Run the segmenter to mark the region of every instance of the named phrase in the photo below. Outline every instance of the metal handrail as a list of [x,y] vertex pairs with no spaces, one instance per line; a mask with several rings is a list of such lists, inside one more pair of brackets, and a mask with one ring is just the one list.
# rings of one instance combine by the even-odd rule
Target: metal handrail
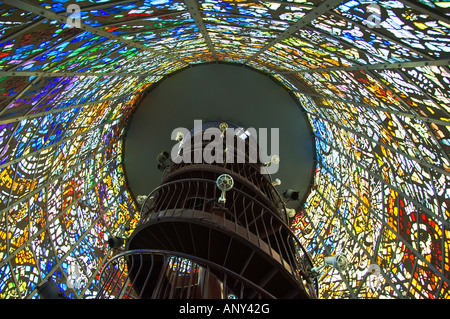
[[[232,189],[241,196],[247,197],[249,202],[260,207],[262,214],[258,218],[262,218],[263,214],[269,214],[270,220],[275,222],[277,226],[283,229],[284,233],[288,236],[286,239],[291,240],[294,247],[302,252],[301,254],[297,253],[296,254],[299,259],[303,259],[307,264],[299,265],[299,263],[294,260],[287,260],[292,274],[299,278],[306,279],[307,273],[301,268],[308,266],[312,269],[313,265],[312,261],[306,250],[287,224],[272,210],[256,199],[239,189]],[[145,222],[150,218],[154,217],[166,209],[158,208],[151,209],[154,213],[144,211],[147,209],[147,202],[151,197],[151,195],[158,191],[176,184],[184,185],[191,183],[214,184],[215,189],[215,181],[199,178],[190,178],[171,181],[161,185],[154,189],[148,196],[141,209],[141,220],[139,221],[139,225]],[[284,245],[285,240],[278,241],[275,235],[276,246],[280,254],[282,250],[287,252],[290,258],[288,251],[293,251]],[[180,210],[194,209],[194,207],[174,207],[169,209],[182,209]],[[246,222],[245,227],[249,233],[253,232],[248,228],[252,223]],[[317,278],[314,278],[316,294],[318,292],[318,285]],[[222,207],[227,210],[230,216],[235,216],[227,207]],[[268,230],[265,223],[262,223],[267,234]],[[245,211],[240,214],[245,216]],[[269,240],[268,244],[271,248],[270,240]],[[271,227],[273,224],[271,221],[271,225],[266,225]],[[259,237],[259,233],[254,235]],[[271,231],[273,228],[269,228]]]
[[[184,166],[180,164],[172,164],[177,165],[177,169],[175,171],[167,173],[164,178],[166,180],[171,177],[175,176],[180,173],[192,171],[195,171],[196,168],[200,168],[211,172],[219,172],[214,169],[208,165],[213,165],[213,167],[220,167],[220,173],[224,173],[232,175],[234,178],[239,180],[239,182],[245,185],[250,188],[253,187],[253,191],[257,192],[263,197],[268,195],[254,184],[253,181],[246,176],[241,175],[237,172],[232,169],[222,166],[211,164],[198,163],[200,164],[187,164]],[[274,209],[278,209],[276,204],[281,204],[280,208],[284,210],[284,217],[286,218],[286,222],[288,222],[287,212],[286,209],[285,204],[281,197],[279,193],[272,184],[268,181],[269,182],[263,186],[269,187],[270,195],[277,198],[272,199],[267,198],[268,203],[270,202]]]
[[[114,280],[115,278],[109,275],[108,271],[115,268],[115,264],[120,264],[120,260],[126,260],[129,256],[155,255],[160,255],[164,257],[164,260],[167,264],[170,257],[177,257],[193,263],[193,266],[199,266],[208,269],[212,269],[224,276],[223,277],[226,283],[228,277],[233,278],[246,287],[251,289],[257,295],[261,298],[270,299],[275,299],[275,297],[271,294],[256,284],[242,276],[222,266],[208,260],[187,254],[167,250],[151,249],[139,249],[124,252],[116,255],[106,262],[100,274],[100,281],[104,278],[106,278],[105,283],[111,282],[115,285],[111,288],[116,288],[118,284],[119,280]],[[129,298],[137,297],[141,296],[133,296],[125,290],[133,290],[133,285],[129,283],[128,273],[126,274],[127,278],[123,283],[122,287],[114,293],[114,297],[121,297],[125,296]],[[97,299],[102,298],[110,294],[106,291],[109,285],[101,283],[101,288],[96,297]],[[160,275],[167,270],[167,266],[160,271]],[[154,291],[158,291],[161,287],[156,287]],[[214,275],[218,280],[223,279]],[[148,276],[151,272],[152,268],[148,273]],[[138,267],[142,268],[142,264]]]

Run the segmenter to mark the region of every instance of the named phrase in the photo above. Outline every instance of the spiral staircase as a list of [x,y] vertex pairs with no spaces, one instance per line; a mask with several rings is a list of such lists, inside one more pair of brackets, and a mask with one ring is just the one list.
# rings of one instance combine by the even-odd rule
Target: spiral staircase
[[[178,154],[161,153],[158,160],[163,175],[161,184],[148,195],[142,206],[140,223],[125,243],[125,251],[112,258],[106,265],[100,275],[102,286],[97,298],[175,299],[179,298],[206,299],[238,298],[242,299],[265,298],[316,298],[317,283],[306,276],[312,265],[308,255],[288,226],[288,217],[284,201],[276,189],[270,175],[265,173],[265,168],[275,163],[263,163],[250,156],[259,150],[252,137],[235,134],[225,136],[226,129],[234,127],[232,123],[220,122],[204,123],[201,130],[180,138]],[[195,158],[195,153],[202,154],[211,142],[200,139],[206,129],[215,127],[223,133],[215,147],[210,154],[216,158],[218,154],[222,161],[184,161],[180,158]],[[246,147],[235,148],[230,154],[228,146],[239,144]]]

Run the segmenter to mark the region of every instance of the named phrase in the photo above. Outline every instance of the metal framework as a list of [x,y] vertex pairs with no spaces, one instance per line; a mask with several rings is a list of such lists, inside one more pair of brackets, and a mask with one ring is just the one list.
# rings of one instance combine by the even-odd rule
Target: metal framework
[[[444,169],[436,166],[424,160],[415,157],[405,153],[373,138],[355,130],[333,121],[329,119],[325,120],[331,123],[338,128],[352,133],[356,135],[364,138],[371,142],[379,145],[383,147],[399,154],[421,165],[429,168],[442,174],[450,176],[450,172],[448,172]],[[317,117],[316,114],[310,114]]]
[[[359,203],[364,206],[373,213],[373,216],[377,216],[380,222],[382,223],[383,227],[387,228],[391,231],[395,231],[395,229],[391,228],[385,221],[380,218],[379,219],[379,215],[374,213],[372,208],[368,206],[366,206],[368,205],[358,198]],[[416,258],[421,259],[422,262],[428,264],[427,266],[433,269],[433,271],[440,273],[439,269],[435,268],[435,266],[431,265],[426,259],[421,256],[416,256]],[[409,242],[403,239],[399,239],[401,240],[403,245],[404,245],[410,249],[413,250],[414,248]],[[329,208],[332,209],[332,207],[329,202],[320,191],[318,192],[323,200],[326,201]],[[443,280],[450,284],[450,280],[447,278]],[[348,190],[350,190],[348,186],[342,186]],[[357,198],[356,194],[352,194],[356,197]],[[440,274],[445,277],[443,273]],[[351,234],[351,231],[348,232]]]
[[[390,42],[400,45],[405,45],[405,44],[385,34],[381,33],[374,28],[372,29],[358,22],[349,19],[340,14],[333,12],[332,14],[337,17],[353,24],[357,26],[361,29],[363,30],[367,30],[374,34],[379,36],[389,41]],[[431,56],[428,52],[414,48],[410,46],[407,47],[413,52],[417,53],[422,56],[426,59],[429,59],[430,61],[435,60],[435,58]]]
[[13,164],[15,164],[21,161],[22,160],[38,154],[48,149],[50,149],[58,146],[76,138],[80,136],[85,135],[90,132],[100,129],[107,125],[111,125],[113,123],[118,121],[116,119],[110,122],[104,122],[93,127],[85,130],[79,133],[74,134],[48,146],[44,147],[39,150],[32,152],[28,153],[25,155],[16,158],[1,165],[0,164],[0,168],[3,168]]
[[4,113],[3,118],[0,118],[0,124],[4,124],[16,122],[26,119],[31,119],[41,117],[49,114],[58,113],[66,111],[73,109],[78,109],[78,108],[82,109],[83,107],[87,107],[103,103],[114,101],[118,101],[123,99],[125,101],[129,100],[130,95],[122,95],[109,98],[100,100],[94,102],[90,102],[78,104],[73,105],[58,109],[54,109],[47,111],[38,113],[28,114],[20,116],[14,116],[6,117],[9,115]]
[[[29,245],[32,241],[37,239],[40,235],[48,230],[47,226],[46,228],[41,229],[35,233],[29,238],[27,242],[23,243],[23,245],[11,253],[7,258],[3,259],[0,263],[0,267],[4,267],[4,265],[10,262],[15,256],[17,252],[20,252],[20,248]],[[49,226],[54,221],[61,217],[71,208],[69,207],[66,208],[53,217],[53,220],[49,221]],[[112,168],[102,176],[97,179],[100,180],[108,175],[108,173],[112,172],[117,166]],[[47,277],[42,279],[45,280],[50,277],[54,271],[58,271],[56,266],[51,272],[45,276]],[[21,296],[21,298],[26,298],[24,297],[31,298],[38,290],[34,290],[29,296]],[[76,200],[71,204],[75,206],[82,198],[83,198],[82,196]],[[93,185],[92,187],[86,190],[85,194],[87,194],[96,187]],[[59,262],[59,266],[65,260],[64,255]],[[100,214],[97,221],[104,217]],[[96,223],[92,223],[89,227],[93,227]],[[78,241],[82,241],[83,236],[78,240]],[[67,256],[70,252],[67,252],[66,255]],[[85,235],[88,233],[86,231]]]
[[364,108],[381,112],[384,112],[397,115],[408,118],[418,119],[426,123],[434,123],[447,126],[449,125],[449,121],[435,119],[401,111],[394,110],[390,108],[387,108],[380,106],[379,107],[363,103],[356,102],[352,101],[321,94],[302,91],[300,90],[293,90],[293,91],[303,95],[309,96],[315,98],[323,99],[345,103],[360,106]]
[[[102,36],[112,40],[117,40],[124,44],[144,51],[148,51],[153,53],[159,55],[166,57],[169,59],[178,61],[178,59],[170,54],[161,52],[157,52],[146,46],[140,44],[134,41],[130,41],[125,39],[121,37],[116,36],[108,32],[91,27],[90,26],[81,24],[80,29],[90,32],[94,34]],[[4,3],[21,9],[25,11],[33,12],[46,18],[51,19],[57,21],[61,23],[66,23],[67,18],[57,14],[51,11],[35,5],[19,0],[16,1],[12,0],[5,0]]]
[[191,0],[184,0],[185,3],[188,9],[191,16],[194,20],[202,35],[215,61],[219,60],[218,59],[213,45],[210,37],[203,21],[203,19],[199,9],[198,10],[198,5],[197,1]]
[[414,68],[424,66],[446,66],[450,65],[450,59],[444,59],[429,60],[413,61],[409,62],[393,63],[384,63],[367,65],[351,66],[332,67],[312,69],[307,69],[287,71],[279,71],[273,73],[275,74],[286,74],[307,73],[322,72],[345,71],[352,71],[356,70],[361,71],[376,70],[393,69]]
[[290,36],[298,30],[308,25],[312,21],[316,18],[324,13],[329,11],[342,2],[342,0],[325,0],[316,7],[310,11],[302,18],[295,23],[290,26],[273,40],[267,44],[251,57],[244,62],[247,64],[263,53],[271,47],[280,42],[286,38]]

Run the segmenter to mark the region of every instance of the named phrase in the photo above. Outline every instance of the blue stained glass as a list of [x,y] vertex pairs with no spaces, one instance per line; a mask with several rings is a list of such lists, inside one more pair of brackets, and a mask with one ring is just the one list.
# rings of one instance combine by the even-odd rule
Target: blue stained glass
[[173,2],[170,0],[145,0],[144,3],[144,5],[149,6],[149,7],[163,4],[167,4]]

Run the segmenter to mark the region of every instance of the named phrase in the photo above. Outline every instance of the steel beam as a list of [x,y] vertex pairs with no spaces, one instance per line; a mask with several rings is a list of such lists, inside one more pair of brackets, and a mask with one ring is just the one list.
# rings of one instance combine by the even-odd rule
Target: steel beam
[[57,180],[61,178],[65,175],[70,173],[76,170],[77,168],[91,160],[94,155],[100,154],[104,152],[116,144],[111,144],[103,148],[97,150],[88,157],[87,158],[71,167],[70,169],[63,172],[56,176],[50,178],[40,186],[34,189],[25,195],[16,200],[15,202],[0,210],[0,215],[5,213],[16,205],[24,202],[28,200],[32,197],[37,194],[44,189],[49,185],[53,183]]
[[171,28],[186,27],[194,24],[191,22],[187,22],[189,23],[183,23],[175,25],[169,25],[162,27],[151,28],[141,29],[137,29],[133,31],[126,32],[125,36],[132,35],[140,34],[145,33],[154,33],[159,31],[171,29]]
[[77,104],[69,106],[62,108],[55,108],[48,111],[30,114],[26,115],[16,116],[5,118],[0,118],[0,124],[4,124],[16,122],[26,119],[31,119],[43,116],[54,113],[62,112],[76,108],[81,108],[87,106],[99,104],[111,101],[132,97],[135,95],[125,94],[127,95],[122,95],[92,102]]
[[[341,280],[345,285],[351,297],[351,299],[354,299],[358,297],[354,293],[353,289],[346,279],[338,269],[334,269],[339,272]],[[306,215],[310,222],[311,223],[309,223],[314,230],[314,231],[317,235],[317,237],[320,242],[321,245],[325,247],[325,243],[324,239],[317,230],[317,229],[312,220],[306,211],[305,210],[305,215]],[[331,205],[327,199],[324,199],[324,201],[328,207],[333,213],[335,216],[335,212],[331,209]],[[319,195],[323,198],[323,197],[322,193],[317,190],[316,190]],[[349,233],[349,236],[353,238],[353,234]],[[320,244],[316,242],[315,244],[318,246]],[[354,241],[358,244],[359,244],[359,241]],[[365,250],[364,247],[363,250]]]
[[[170,15],[179,15],[184,14],[190,12],[187,10],[181,10],[179,11],[170,12],[168,13],[166,12],[159,14],[152,15],[151,17],[142,17],[142,16],[124,21],[113,22],[102,24],[101,28],[119,25],[123,25],[132,22],[142,21],[144,19],[149,18],[153,18],[164,17]],[[86,10],[90,10],[87,8],[81,8],[81,11]],[[175,27],[177,26],[172,26]]]
[[[11,114],[23,111],[23,110],[27,110],[26,113],[21,116],[17,114],[12,116],[12,118],[15,118],[20,117],[25,118],[31,111],[37,107],[47,98],[50,93],[51,95],[51,90],[48,90],[46,93],[41,96],[34,106],[30,107],[30,105],[28,104],[17,106],[11,109],[5,108],[0,112],[0,124],[3,118],[4,119],[5,119]],[[9,103],[8,106],[9,107],[22,96],[22,91],[21,94],[17,96],[14,100]],[[39,85],[40,77],[36,77],[35,82],[36,85]],[[61,78],[56,85],[60,85],[63,81]],[[9,123],[7,120],[5,123]],[[28,88],[27,86],[27,90],[28,92]]]
[[377,31],[376,28],[370,28],[359,22],[348,18],[336,12],[332,12],[332,16],[333,15],[347,22],[359,27],[361,29],[369,32],[398,45],[402,47],[406,47],[411,51],[423,56],[423,58],[431,60],[435,60],[436,58],[430,55],[428,52],[417,49],[407,44],[395,39],[390,36],[384,34]]
[[450,126],[450,121],[446,121],[432,118],[426,117],[404,112],[381,107],[382,106],[375,106],[363,103],[345,100],[340,98],[332,97],[327,95],[323,95],[316,93],[312,93],[299,90],[292,90],[292,92],[296,92],[310,97],[317,98],[322,98],[327,100],[350,104],[363,107],[371,110],[393,114],[409,118],[416,119],[420,120],[426,123],[434,123],[446,126]]
[[[422,94],[439,106],[438,102],[434,97],[429,94],[418,85],[417,85],[412,81],[408,75],[401,71],[398,71],[401,76],[402,76],[415,86]],[[434,140],[437,145],[439,145],[443,155],[444,155],[448,162],[450,162],[450,159],[442,145],[438,140],[435,135],[436,134],[432,134]],[[431,133],[432,131],[433,130],[429,127],[428,123],[424,123],[430,131]]]
[[447,227],[450,227],[450,222],[445,220],[440,216],[433,212],[427,207],[425,206],[417,200],[404,193],[401,189],[390,184],[383,178],[376,173],[366,167],[359,162],[357,162],[349,156],[334,146],[329,143],[329,142],[318,136],[315,137],[319,139],[329,147],[336,151],[343,157],[348,161],[357,166],[361,169],[367,172],[370,176],[383,184],[384,186],[393,190],[399,194],[404,198],[412,203],[423,211],[430,217],[438,221]]
[[89,5],[81,8],[82,11],[91,10],[95,10],[111,8],[111,7],[122,4],[130,4],[130,0],[118,0],[116,1],[112,0],[114,1],[109,1],[107,2]]
[[[71,205],[68,206],[63,210],[56,214],[52,220],[47,222],[46,226],[40,229],[35,233],[31,234],[27,241],[10,253],[9,253],[7,257],[0,262],[0,268],[11,259],[27,245],[32,241],[38,237],[43,231],[47,230],[47,226],[52,223],[67,212],[72,206],[78,203],[84,196],[80,196],[73,201]],[[103,179],[115,169],[122,164],[118,162],[113,168],[107,171],[104,175],[99,178],[97,175],[99,181]],[[95,183],[87,189],[84,195],[86,194],[94,188],[95,188],[97,183]]]
[[[349,237],[351,237],[355,244],[359,246],[361,250],[365,253],[368,258],[373,257],[367,249],[362,245],[360,240],[357,239],[348,227],[347,223],[343,222],[345,223],[341,223],[345,229],[345,230]],[[336,218],[342,221],[341,218],[332,207],[329,201],[319,189],[315,190],[326,204],[329,209],[333,214],[334,218]],[[387,275],[387,274],[382,271],[382,275],[387,282],[388,280],[390,286],[400,295],[400,293],[395,287],[395,286]],[[353,298],[359,297],[354,292],[352,288],[345,279],[344,281],[349,292]],[[318,236],[324,246],[322,237],[321,239],[319,235]],[[344,279],[341,272],[340,274],[342,279]],[[315,226],[312,227],[316,230]],[[317,230],[315,234],[318,234]],[[307,217],[311,220],[309,216]]]
[[[71,249],[59,258],[59,262],[55,264],[51,271],[47,274],[46,274],[45,278],[42,278],[42,282],[44,282],[51,277],[54,272],[58,270],[62,263],[65,262],[67,257],[68,257],[84,238],[98,222],[102,220],[103,216],[103,213],[100,213],[91,223],[89,227],[83,232],[77,242],[71,246]],[[92,276],[88,278],[88,282],[84,288],[81,293],[84,293],[90,286],[90,284],[95,277],[100,267],[96,268]],[[78,200],[77,198],[76,203],[93,189],[96,186],[91,186]],[[30,294],[27,298],[32,298],[35,293],[37,293],[37,286]],[[100,263],[103,264],[107,258],[102,258]],[[119,197],[120,193],[114,197],[114,202]],[[48,231],[48,224],[42,229]],[[78,299],[78,295],[74,289],[76,298]],[[106,177],[112,170],[103,176]],[[110,207],[107,205],[104,210],[106,210]],[[124,187],[122,187],[120,192],[124,191]],[[107,256],[110,252],[106,252]],[[120,165],[116,165],[115,169],[116,168]],[[68,210],[66,209],[63,211],[65,212]],[[60,214],[56,215],[60,217]],[[70,208],[73,204],[69,206]],[[41,231],[38,232],[41,233]]]
[[[178,58],[170,54],[166,53],[162,53],[154,50],[140,43],[133,41],[127,40],[119,36],[117,36],[109,32],[87,25],[81,23],[80,29],[100,36],[105,37],[111,40],[117,40],[131,47],[136,48],[140,50],[148,51],[156,55],[164,56],[165,57],[176,62],[186,65],[187,63],[179,60]],[[3,2],[11,6],[16,7],[20,9],[28,12],[32,12],[46,18],[66,24],[67,22],[67,17],[59,15],[52,11],[36,5],[20,0],[4,0]]]
[[4,116],[3,115],[14,102],[15,101],[21,97],[22,95],[26,93],[28,89],[32,87],[34,84],[38,83],[40,79],[38,78],[36,78],[32,80],[17,94],[15,94],[14,98],[10,99],[3,109],[0,110],[0,116]]
[[[13,65],[7,68],[5,68],[4,72],[8,71],[9,72],[13,72],[17,69],[24,65],[26,62],[37,59],[37,57],[41,56],[53,50],[59,44],[55,43],[45,50],[40,52],[35,53],[34,55],[30,56],[23,60],[19,63],[15,65]],[[69,41],[69,42],[76,38],[78,34],[73,34],[65,38],[62,38],[62,42],[66,42]]]
[[10,76],[27,77],[31,76],[42,77],[67,77],[82,76],[86,77],[93,76],[120,76],[124,77],[137,76],[141,77],[152,76],[165,76],[165,74],[155,74],[147,72],[136,73],[120,72],[115,73],[115,72],[71,72],[57,72],[47,71],[49,72],[43,71],[0,71],[0,76]]
[[[391,83],[387,84],[383,84],[390,89],[392,93],[400,102],[405,108],[409,108],[414,115],[418,116],[417,112],[408,105],[404,99],[398,95],[392,87]],[[436,144],[447,161],[450,162],[450,160],[447,155],[441,144],[436,137],[435,134],[431,134],[432,138]],[[416,85],[407,77],[403,74],[399,73],[407,79],[409,83],[413,84],[418,90],[422,92],[423,95],[427,97],[431,100],[438,105],[439,105],[434,99],[430,98],[430,96],[420,88]],[[372,71],[368,70],[368,74],[375,78],[378,78],[378,74],[376,74]],[[430,132],[433,132],[427,123],[424,122],[424,124]],[[447,113],[447,117],[450,121],[450,117]],[[411,140],[413,140],[412,137]]]
[[267,44],[252,56],[245,61],[244,64],[248,64],[248,63],[256,58],[270,48],[293,34],[313,21],[313,20],[337,6],[344,1],[342,0],[325,0],[316,7],[310,11],[303,17],[289,27],[284,31],[276,38]]
[[39,25],[45,20],[44,18],[40,18],[35,21],[21,29],[5,37],[1,38],[0,39],[0,43],[7,42],[5,41],[11,40],[22,34],[32,30]]
[[434,19],[439,20],[444,22],[448,25],[450,25],[450,19],[449,17],[442,14],[438,11],[425,5],[424,5],[418,1],[402,0],[400,1],[403,3],[407,6],[416,10],[422,14],[426,14]]
[[[246,15],[237,13],[221,12],[213,11],[203,10],[203,14],[216,15],[228,17],[232,17],[248,19],[252,19],[265,21],[269,22],[274,21],[281,22],[286,24],[290,24],[287,21],[278,19],[269,18],[265,17],[261,17]],[[211,24],[218,24],[216,23],[212,23],[211,21]]]
[[184,0],[185,3],[188,9],[191,16],[194,20],[202,35],[215,61],[219,60],[218,59],[213,45],[207,29],[206,29],[202,16],[198,7],[198,2],[195,0]]
[[[344,183],[340,183],[342,187],[346,188],[360,204],[364,206],[368,209],[372,216],[376,218],[381,222],[383,226],[387,228],[394,233],[397,234],[394,229],[391,228],[378,214],[374,212],[372,208],[362,201],[362,199],[354,193],[352,189]],[[438,269],[434,266],[430,264],[426,258],[419,254],[415,254],[416,258],[420,259],[434,272],[440,276],[442,280],[443,280],[448,284],[450,284],[450,280]],[[412,245],[408,243],[405,239],[397,235],[398,242],[400,242],[412,251],[416,251]],[[337,176],[328,170],[328,168],[322,165],[322,166],[329,174],[333,176],[340,181]]]
[[306,3],[300,2],[289,1],[273,0],[258,0],[261,2],[272,3],[276,3],[281,5],[282,6],[298,7],[307,8],[314,8],[314,6]]
[[384,148],[388,149],[394,153],[401,155],[406,158],[419,164],[435,171],[446,176],[450,176],[450,172],[447,171],[443,168],[441,168],[424,160],[418,159],[395,148],[370,137],[353,129],[340,124],[326,118],[324,118],[316,114],[307,111],[308,114],[315,117],[326,121],[330,123],[338,128],[351,133],[357,136],[365,139],[372,143],[378,144]]
[[45,147],[39,149],[35,151],[19,157],[13,160],[7,162],[0,165],[0,169],[19,162],[24,159],[38,154],[44,150],[58,146],[77,137],[101,128],[107,125],[119,120],[120,118],[121,117],[117,118],[116,118],[111,121],[106,121],[102,123],[78,133],[71,135],[52,144]]
[[[72,245],[70,250],[66,252],[62,257],[61,255],[59,262],[52,268],[52,272],[46,275],[49,276],[60,267],[61,264],[66,261],[66,259],[80,243],[86,235],[90,234],[91,229],[99,222],[104,218],[104,211],[106,211],[110,208],[110,204],[107,204],[107,206],[101,209],[98,215],[95,219],[90,221],[90,224],[80,236],[78,240]],[[83,294],[90,286],[89,282],[90,283],[95,279],[96,273],[100,270],[97,266],[90,278],[85,277],[88,281],[85,286],[85,287],[82,291]],[[122,186],[120,189],[118,194],[114,196],[114,198],[112,202],[116,203],[117,200],[122,193],[126,188]],[[84,197],[93,189],[89,187],[89,191],[85,192],[82,197]],[[108,171],[108,174],[121,165],[117,164],[114,169]],[[29,298],[37,291],[36,287],[30,295]],[[75,293],[77,300],[79,297],[77,293],[75,289],[72,289]],[[105,262],[103,259],[107,259],[99,257],[103,262]],[[66,274],[62,271],[65,277]],[[84,271],[83,274],[87,274]],[[105,173],[105,178],[107,175]],[[48,224],[46,228],[48,228]],[[105,226],[106,228],[106,222]]]
[[450,59],[444,58],[445,59],[427,60],[421,60],[411,61],[396,63],[384,63],[363,65],[332,67],[310,69],[294,70],[273,72],[272,74],[289,74],[312,73],[321,72],[344,71],[361,71],[376,70],[395,69],[410,68],[432,66],[446,66],[450,65]]

